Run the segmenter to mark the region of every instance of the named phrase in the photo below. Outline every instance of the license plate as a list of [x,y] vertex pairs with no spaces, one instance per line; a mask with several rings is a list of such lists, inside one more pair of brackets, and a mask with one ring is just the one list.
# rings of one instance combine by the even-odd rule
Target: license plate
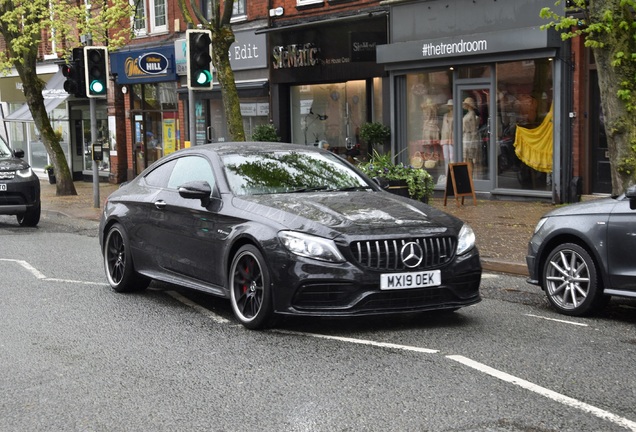
[[0,183],[0,191],[6,191],[7,189],[7,185],[5,184]]
[[441,270],[435,270],[431,271],[401,273],[381,274],[380,288],[383,290],[416,288],[437,286],[441,285]]

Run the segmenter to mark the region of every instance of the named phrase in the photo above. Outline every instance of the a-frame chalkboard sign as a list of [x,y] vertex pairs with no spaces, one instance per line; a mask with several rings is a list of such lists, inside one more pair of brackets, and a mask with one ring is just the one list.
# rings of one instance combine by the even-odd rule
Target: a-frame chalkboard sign
[[466,162],[461,163],[449,163],[448,168],[444,198],[444,206],[446,206],[448,196],[454,196],[458,207],[459,205],[459,199],[461,196],[461,204],[464,205],[464,196],[472,196],[475,207],[477,204],[472,177],[472,165]]

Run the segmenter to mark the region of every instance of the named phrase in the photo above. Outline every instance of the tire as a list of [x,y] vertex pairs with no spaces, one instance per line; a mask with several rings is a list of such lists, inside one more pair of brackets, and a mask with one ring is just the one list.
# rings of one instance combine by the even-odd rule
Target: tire
[[545,264],[543,271],[542,285],[545,291],[549,302],[557,311],[563,314],[573,316],[582,316],[589,315],[597,311],[606,304],[609,297],[603,295],[598,276],[597,265],[587,251],[579,245],[571,243],[566,243],[558,246],[551,251]]
[[23,214],[20,214],[16,216],[18,222],[20,226],[30,227],[34,227],[38,225],[40,219],[41,213],[41,203],[38,203],[37,205],[30,208]]
[[270,281],[270,273],[264,258],[260,251],[252,245],[245,245],[239,249],[232,262],[228,278],[231,304],[235,315],[242,325],[249,329],[261,329],[266,328],[273,324],[273,308]]
[[105,237],[104,248],[103,252],[105,272],[109,283],[112,289],[118,292],[130,292],[141,291],[147,288],[151,280],[141,275],[135,271],[132,258],[130,242],[122,224],[114,224],[108,231]]

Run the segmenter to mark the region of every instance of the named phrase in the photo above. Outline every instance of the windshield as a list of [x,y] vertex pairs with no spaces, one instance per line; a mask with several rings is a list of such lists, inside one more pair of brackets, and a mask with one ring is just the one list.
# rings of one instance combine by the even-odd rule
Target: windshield
[[283,151],[279,152],[270,152],[228,155],[223,157],[225,173],[232,191],[237,195],[247,195],[307,192],[321,190],[335,191],[372,189],[365,180],[349,167],[337,156],[327,153],[323,153],[299,151]]

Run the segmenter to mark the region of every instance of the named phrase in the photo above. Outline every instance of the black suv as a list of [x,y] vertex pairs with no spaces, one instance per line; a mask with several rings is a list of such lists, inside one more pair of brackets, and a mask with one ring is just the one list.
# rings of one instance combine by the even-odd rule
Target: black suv
[[16,215],[18,223],[22,226],[35,226],[39,223],[41,210],[40,191],[40,181],[27,162],[23,160],[24,150],[11,150],[5,142],[0,139],[0,215]]

